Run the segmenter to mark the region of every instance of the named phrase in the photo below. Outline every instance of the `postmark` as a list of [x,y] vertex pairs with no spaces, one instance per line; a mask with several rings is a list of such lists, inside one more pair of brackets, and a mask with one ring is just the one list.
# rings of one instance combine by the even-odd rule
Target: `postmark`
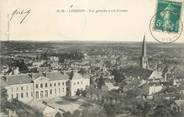
[[183,24],[181,20],[181,16],[182,2],[178,2],[165,0],[158,0],[156,13],[151,19],[149,29],[150,27],[151,36],[152,34],[153,38],[162,43],[171,43],[177,40],[181,36],[183,29]]

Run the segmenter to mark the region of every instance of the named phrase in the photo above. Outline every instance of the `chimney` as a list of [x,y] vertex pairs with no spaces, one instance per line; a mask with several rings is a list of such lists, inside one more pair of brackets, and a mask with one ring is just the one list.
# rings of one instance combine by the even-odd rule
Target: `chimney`
[[59,72],[64,75],[68,73],[67,72],[66,70],[63,70]]
[[2,76],[2,80],[6,82],[8,81],[8,78],[6,76]]
[[72,79],[74,75],[74,71],[72,70],[70,74],[70,79]]
[[64,74],[64,71],[60,71],[61,74]]
[[164,75],[164,80],[167,81],[167,73],[168,75],[167,71]]
[[42,74],[45,78],[46,76],[46,72],[43,72]]
[[32,80],[33,76],[32,73],[29,73],[28,75]]

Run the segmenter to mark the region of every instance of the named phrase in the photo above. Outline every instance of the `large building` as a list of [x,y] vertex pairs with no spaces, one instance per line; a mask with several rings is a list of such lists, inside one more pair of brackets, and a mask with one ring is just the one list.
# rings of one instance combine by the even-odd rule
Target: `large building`
[[66,94],[70,94],[70,96],[72,96],[76,95],[77,90],[85,90],[86,87],[90,85],[90,81],[89,76],[83,76],[80,74],[76,72],[72,72],[72,75],[67,73],[57,72],[50,72],[46,73],[28,74],[9,75],[7,76],[0,76],[1,78],[1,83],[3,83],[5,88],[7,89],[8,99],[9,100],[16,98],[21,101],[26,102],[33,100],[47,99],[55,97],[64,96],[68,95]]
[[128,78],[138,79],[144,81],[143,83],[145,84],[149,84],[150,88],[149,86],[149,95],[151,95],[160,91],[161,91],[162,87],[162,86],[160,83],[162,78],[163,80],[162,73],[156,70],[156,71],[150,69],[149,66],[147,54],[146,41],[145,37],[144,35],[143,40],[142,49],[141,62],[140,66],[131,66],[126,68],[122,70],[123,73],[125,78],[130,79]]
[[149,65],[148,61],[147,52],[146,42],[145,35],[143,38],[142,51],[141,59],[140,64],[141,62],[140,66],[131,66],[124,69],[123,68],[123,73],[125,78],[133,77],[134,78],[138,78],[142,79],[147,80],[151,78],[155,77],[156,71],[151,70],[149,69]]

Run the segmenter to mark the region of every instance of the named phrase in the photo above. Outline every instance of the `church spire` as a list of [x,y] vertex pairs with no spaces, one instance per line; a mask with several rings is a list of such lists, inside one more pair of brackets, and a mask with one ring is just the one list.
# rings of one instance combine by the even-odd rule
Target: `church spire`
[[145,34],[143,38],[142,51],[142,57],[141,64],[142,68],[147,69],[149,69],[148,61],[147,54],[146,41]]
[[146,43],[145,36],[144,34],[143,41],[142,54],[143,57],[146,57],[147,56],[146,51]]

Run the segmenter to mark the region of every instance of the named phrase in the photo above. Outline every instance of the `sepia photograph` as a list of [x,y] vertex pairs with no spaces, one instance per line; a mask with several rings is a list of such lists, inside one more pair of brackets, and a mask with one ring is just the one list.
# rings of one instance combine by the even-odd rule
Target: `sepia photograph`
[[53,1],[47,0],[39,0],[27,1],[17,0],[13,1],[9,0],[0,0],[0,100],[0,117],[184,117],[184,33],[183,29],[184,13],[183,9],[184,5],[184,0],[143,0],[139,1],[133,0],[126,1],[120,0],[115,1],[107,0],[57,0]]

